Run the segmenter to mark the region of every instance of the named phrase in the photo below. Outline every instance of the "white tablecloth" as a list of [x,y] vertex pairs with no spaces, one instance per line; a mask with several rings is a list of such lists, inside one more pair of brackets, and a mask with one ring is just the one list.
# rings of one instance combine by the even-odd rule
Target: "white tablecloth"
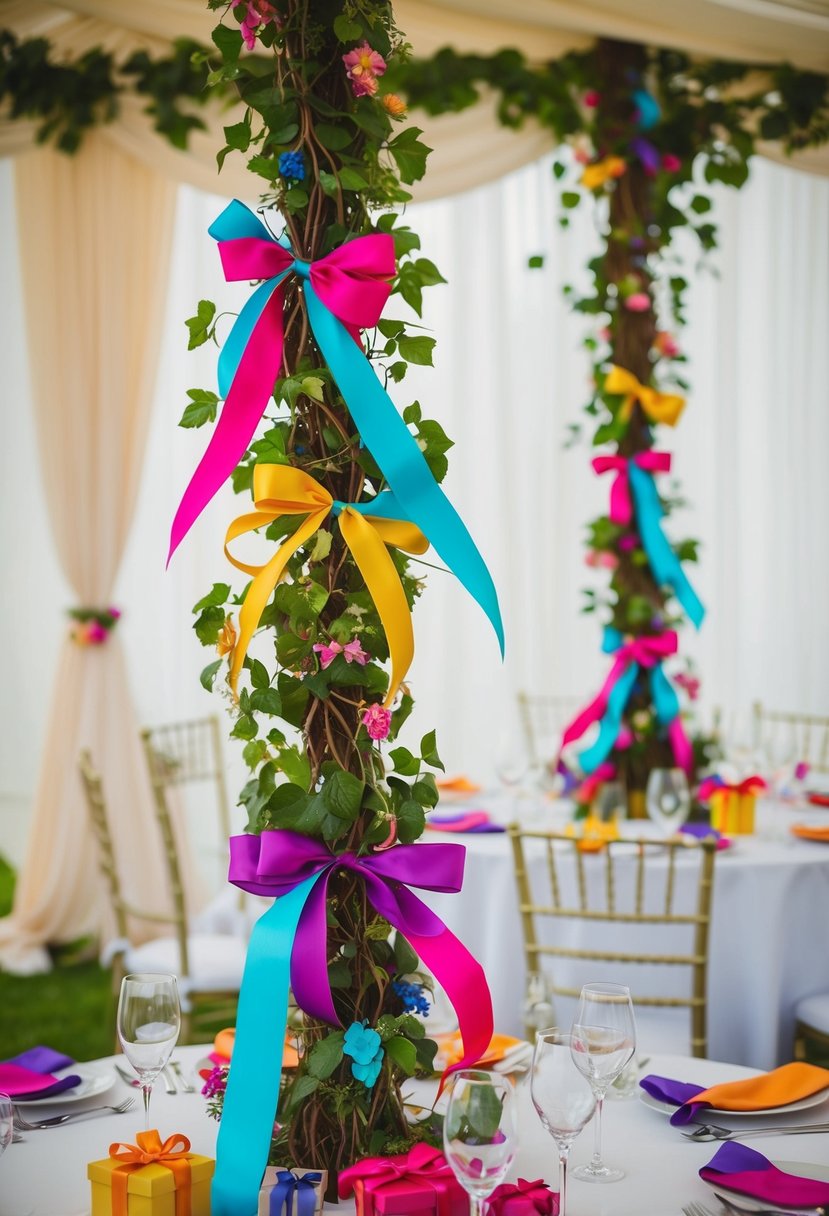
[[[698,1178],[698,1170],[713,1157],[717,1145],[690,1143],[659,1114],[635,1098],[605,1103],[604,1154],[608,1162],[623,1166],[628,1176],[617,1184],[602,1186],[572,1181],[568,1189],[569,1216],[678,1216],[681,1206],[693,1200],[714,1204],[710,1189]],[[89,1216],[89,1185],[86,1179],[86,1163],[106,1156],[110,1142],[130,1139],[143,1125],[143,1114],[133,1112],[122,1116],[100,1116],[51,1130],[27,1133],[24,1143],[12,1145],[0,1160],[0,1216]],[[160,1085],[152,1100],[153,1123],[164,1137],[177,1130],[190,1137],[195,1152],[214,1155],[217,1126],[205,1113],[205,1101],[199,1094],[167,1096]],[[526,1083],[519,1090],[519,1154],[509,1177],[544,1178],[557,1189],[557,1159],[554,1144],[542,1128],[530,1102]],[[785,1138],[776,1135],[750,1142],[773,1161],[829,1163],[829,1136],[816,1134]],[[744,1076],[748,1070],[707,1061],[665,1056],[651,1061],[649,1071],[707,1085]],[[829,1120],[829,1100],[816,1108],[773,1121],[795,1125]],[[592,1127],[587,1127],[572,1149],[572,1165],[588,1159],[592,1148]],[[180,1048],[176,1053],[188,1073],[206,1048]],[[107,1099],[115,1103],[131,1091],[119,1078]],[[324,1210],[353,1216],[354,1204],[344,1203]],[[762,1125],[762,1121],[739,1118],[730,1124],[745,1129]],[[104,1070],[113,1067],[111,1059],[99,1063]],[[73,1107],[49,1107],[58,1113]],[[723,1115],[716,1122],[729,1125]]]
[[[757,806],[759,835],[736,838],[734,847],[717,854],[710,944],[708,1056],[764,1070],[792,1058],[794,1005],[803,995],[829,990],[829,951],[825,946],[825,928],[829,921],[829,845],[793,839],[787,830],[794,819],[829,823],[829,812],[797,811],[767,801]],[[525,966],[510,843],[506,835],[446,835],[428,831],[423,840],[461,842],[468,848],[463,891],[457,895],[428,894],[429,904],[482,963],[492,988],[496,1028],[503,1033],[523,1034],[520,1010],[525,984]],[[640,1015],[640,1054],[689,1050],[689,1022],[686,1010],[676,1015]],[[226,928],[239,916],[235,891],[229,888],[204,915],[203,923],[211,929]],[[565,813],[548,806],[536,809],[536,823],[560,828]],[[257,917],[269,902],[249,897],[247,917]],[[532,878],[544,869],[544,858],[539,850],[530,866]],[[559,1005],[556,1019],[569,1026],[571,1011]],[[626,824],[631,831],[648,833],[649,822]],[[636,968],[630,968],[626,982],[636,983]],[[495,805],[505,820],[510,809]],[[638,948],[628,937],[628,949]]]

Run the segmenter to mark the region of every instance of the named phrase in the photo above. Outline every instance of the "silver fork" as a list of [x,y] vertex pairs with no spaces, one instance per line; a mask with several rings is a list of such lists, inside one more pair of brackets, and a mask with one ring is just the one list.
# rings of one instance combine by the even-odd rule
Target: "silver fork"
[[714,1216],[713,1212],[701,1204],[692,1202],[682,1208],[683,1216]]
[[170,1066],[181,1087],[185,1093],[195,1093],[195,1088],[187,1079],[184,1074],[180,1063],[176,1060],[171,1060]]
[[719,1193],[715,1192],[716,1197],[725,1208],[739,1216],[826,1216],[826,1209],[822,1207],[814,1207],[798,1208],[795,1213],[790,1209],[788,1213],[778,1208],[746,1208],[735,1203]]
[[696,1127],[694,1131],[680,1133],[687,1139],[702,1142],[728,1140],[736,1138],[742,1140],[743,1138],[773,1134],[816,1134],[829,1132],[829,1123],[799,1126],[785,1125],[744,1130],[735,1130],[712,1124],[702,1124]]
[[129,1097],[116,1106],[102,1106],[51,1117],[41,1121],[30,1122],[21,1115],[17,1107],[13,1107],[14,1115],[14,1124],[20,1131],[28,1131],[39,1130],[58,1126],[103,1111],[111,1111],[116,1114],[123,1114],[130,1110],[136,1105],[135,1097]]

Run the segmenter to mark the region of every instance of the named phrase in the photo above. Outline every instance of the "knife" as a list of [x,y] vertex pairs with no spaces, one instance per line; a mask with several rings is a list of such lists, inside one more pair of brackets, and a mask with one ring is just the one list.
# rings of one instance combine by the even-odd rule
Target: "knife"
[[132,1087],[140,1087],[140,1081],[135,1077],[130,1074],[116,1063],[114,1066],[116,1071],[123,1081]]
[[166,1093],[169,1095],[176,1095],[179,1091],[173,1074],[168,1064],[162,1070],[161,1074],[164,1082]]

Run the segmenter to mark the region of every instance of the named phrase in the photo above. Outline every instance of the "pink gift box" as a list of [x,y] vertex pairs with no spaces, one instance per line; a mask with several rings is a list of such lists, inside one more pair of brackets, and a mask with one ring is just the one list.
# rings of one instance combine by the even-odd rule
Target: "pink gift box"
[[357,1216],[449,1216],[468,1216],[469,1197],[456,1179],[444,1156],[438,1149],[418,1143],[406,1155],[364,1159],[340,1174],[338,1188],[340,1198],[344,1199],[353,1193],[356,1200]]

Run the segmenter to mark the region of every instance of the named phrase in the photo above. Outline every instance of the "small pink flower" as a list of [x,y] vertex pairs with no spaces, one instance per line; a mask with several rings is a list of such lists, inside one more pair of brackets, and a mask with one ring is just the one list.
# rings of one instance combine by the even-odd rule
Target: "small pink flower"
[[365,727],[370,738],[376,741],[388,738],[391,726],[391,711],[377,703],[373,703],[364,712],[362,716],[362,722]]
[[634,741],[634,737],[632,731],[624,724],[619,731],[615,745],[618,750],[626,750],[631,747]]
[[240,26],[240,31],[248,51],[255,48],[257,31],[263,26],[278,18],[274,6],[266,0],[248,0],[246,14]]
[[624,552],[630,552],[639,547],[639,542],[637,537],[633,534],[626,534],[619,538],[618,544],[620,549]]
[[600,103],[601,97],[598,91],[594,90],[588,90],[583,97],[584,105],[590,108],[596,108]]
[[680,349],[674,337],[668,331],[658,331],[655,338],[654,345],[655,349],[663,356],[669,358],[675,358],[680,354]]
[[584,560],[589,567],[596,568],[615,569],[618,564],[618,558],[612,552],[606,551],[589,551]]
[[601,341],[608,343],[611,341],[611,331],[609,327],[605,326],[598,329],[597,335]]
[[682,163],[680,159],[676,155],[669,153],[664,153],[661,160],[662,168],[667,172],[672,173],[677,172],[681,169]]
[[106,610],[108,614],[112,619],[116,621],[120,619],[122,614],[121,610],[115,607],[110,606]]
[[366,41],[362,44],[343,55],[342,59],[355,97],[376,94],[378,86],[377,79],[387,71],[386,62],[380,54],[371,48]]
[[87,643],[93,645],[101,645],[107,640],[108,632],[104,626],[99,622],[95,620],[91,620],[86,623],[85,630]]
[[364,667],[371,656],[362,649],[359,638],[355,637],[341,649],[345,658],[348,663],[355,662]]
[[700,683],[699,679],[687,673],[682,672],[675,676],[675,683],[679,686],[684,689],[688,696],[690,701],[696,701],[699,695]]
[[337,655],[343,652],[343,648],[341,644],[334,640],[329,644],[315,644],[312,649],[320,655],[320,665],[324,671],[333,661]]
[[641,313],[647,311],[651,308],[652,302],[650,296],[645,292],[637,292],[627,296],[624,300],[624,306],[628,311]]

